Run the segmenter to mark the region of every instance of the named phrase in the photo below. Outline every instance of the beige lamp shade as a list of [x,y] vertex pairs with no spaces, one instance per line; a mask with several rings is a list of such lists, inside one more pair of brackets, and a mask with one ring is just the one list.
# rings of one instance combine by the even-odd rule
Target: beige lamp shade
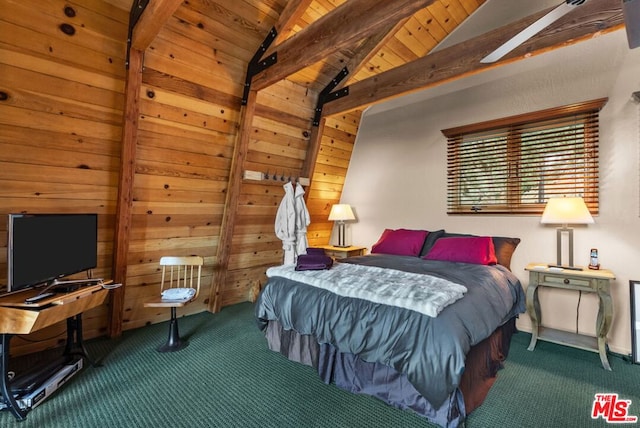
[[355,220],[355,216],[350,205],[348,204],[333,204],[328,220],[331,221],[336,221]]
[[544,224],[592,224],[594,221],[582,197],[555,197],[549,199],[546,205],[540,221]]
[[[570,224],[588,224],[595,223],[582,197],[555,197],[548,200],[541,218],[541,224],[559,224],[563,226],[557,229],[557,263],[556,267],[582,270],[573,266],[573,229],[567,226]],[[568,234],[568,249],[569,263],[567,267],[562,264],[562,234]]]
[[355,217],[350,205],[348,204],[333,204],[328,220],[331,221],[337,221],[338,229],[338,241],[336,246],[341,247],[348,247],[346,241],[346,237],[345,220],[355,220]]

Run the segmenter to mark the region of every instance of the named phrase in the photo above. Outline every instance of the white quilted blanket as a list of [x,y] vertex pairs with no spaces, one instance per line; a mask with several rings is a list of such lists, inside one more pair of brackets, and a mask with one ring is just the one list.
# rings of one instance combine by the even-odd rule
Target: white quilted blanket
[[464,286],[438,277],[376,267],[344,263],[336,263],[331,269],[323,270],[295,271],[295,265],[286,265],[269,268],[266,273],[268,277],[279,276],[327,290],[341,296],[361,299],[377,303],[409,309],[435,318],[443,308],[461,298],[467,290]]

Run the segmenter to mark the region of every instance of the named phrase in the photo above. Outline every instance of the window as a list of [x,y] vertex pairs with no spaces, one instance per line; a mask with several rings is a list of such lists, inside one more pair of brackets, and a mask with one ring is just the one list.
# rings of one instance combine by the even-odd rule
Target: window
[[598,214],[598,168],[599,112],[608,99],[601,99],[572,105],[444,130],[442,132],[448,140],[447,160],[448,214],[490,213],[495,214],[542,214],[547,198],[555,196],[582,196],[592,214]]

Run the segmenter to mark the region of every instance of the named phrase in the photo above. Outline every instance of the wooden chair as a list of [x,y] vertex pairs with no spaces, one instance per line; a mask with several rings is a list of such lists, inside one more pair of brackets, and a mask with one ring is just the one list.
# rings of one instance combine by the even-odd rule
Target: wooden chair
[[[178,323],[176,315],[176,308],[184,306],[197,299],[200,291],[201,275],[202,268],[204,261],[203,257],[197,256],[174,257],[168,256],[160,258],[160,265],[162,268],[160,297],[154,299],[144,303],[144,307],[167,307],[171,308],[171,316],[169,328],[169,335],[166,343],[156,349],[160,352],[171,352],[180,350],[187,346],[188,342],[180,339],[178,328]],[[193,294],[190,296],[179,298],[172,296],[166,297],[170,288],[181,294]]]

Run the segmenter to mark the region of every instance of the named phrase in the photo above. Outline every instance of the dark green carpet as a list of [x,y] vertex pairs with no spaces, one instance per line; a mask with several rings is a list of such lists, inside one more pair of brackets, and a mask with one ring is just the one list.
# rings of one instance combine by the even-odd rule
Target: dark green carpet
[[[204,313],[179,319],[181,334],[190,338],[190,346],[177,353],[160,354],[154,348],[166,339],[168,325],[164,323],[126,332],[117,340],[98,339],[87,343],[91,356],[102,358],[103,367],[85,369],[54,395],[28,414],[26,421],[18,423],[8,411],[0,412],[0,427],[88,428],[93,427],[263,427],[433,427],[426,420],[410,412],[392,408],[373,398],[351,394],[322,383],[313,368],[291,362],[266,348],[266,342],[254,321],[252,304],[246,303],[224,308],[219,314]],[[640,415],[640,366],[630,364],[617,357],[611,357],[612,372],[604,372],[597,354],[540,342],[533,353],[526,350],[530,334],[520,333],[514,336],[510,357],[484,404],[468,418],[467,427],[589,427],[610,426],[601,419],[594,422],[590,417],[594,394],[600,392],[614,392],[631,402],[630,415]],[[12,363],[17,369],[22,364],[31,364],[36,356],[29,356]]]

